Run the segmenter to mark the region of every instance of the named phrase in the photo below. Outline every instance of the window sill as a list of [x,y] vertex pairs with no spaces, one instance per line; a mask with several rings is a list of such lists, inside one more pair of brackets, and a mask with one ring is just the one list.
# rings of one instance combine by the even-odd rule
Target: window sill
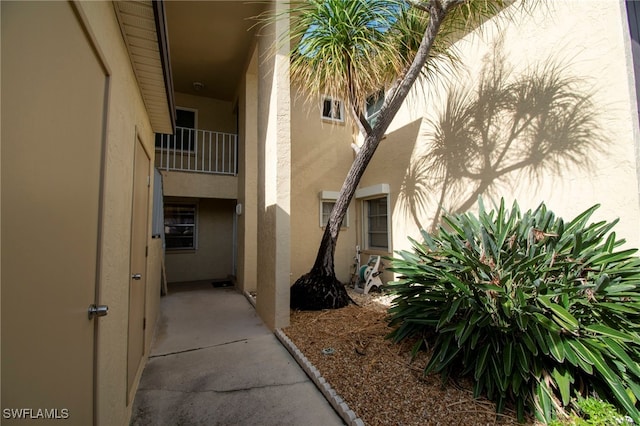
[[166,254],[195,254],[197,250],[195,249],[166,249]]
[[385,249],[381,249],[370,248],[366,249],[361,249],[361,254],[371,255],[388,256],[392,254],[392,252],[390,251],[386,251]]
[[343,125],[344,127],[345,123],[344,120],[333,119],[326,117],[322,117],[322,122],[330,124],[341,125]]

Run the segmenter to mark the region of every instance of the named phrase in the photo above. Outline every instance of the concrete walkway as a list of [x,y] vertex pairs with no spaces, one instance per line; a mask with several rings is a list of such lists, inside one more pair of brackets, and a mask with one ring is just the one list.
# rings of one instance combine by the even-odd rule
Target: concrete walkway
[[180,425],[344,425],[342,421],[324,397],[273,334],[263,323],[245,297],[232,288],[214,288],[209,282],[169,287],[169,295],[162,299],[159,322],[148,363],[145,367],[134,403],[131,425],[175,426]]

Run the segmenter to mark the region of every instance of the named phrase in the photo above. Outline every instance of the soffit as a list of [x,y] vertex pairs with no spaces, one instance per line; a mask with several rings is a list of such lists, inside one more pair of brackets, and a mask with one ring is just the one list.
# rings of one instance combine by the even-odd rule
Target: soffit
[[[152,1],[148,0],[141,1],[115,1],[114,6],[124,40],[151,124],[153,131],[157,133],[173,133],[173,91],[171,87],[171,72],[168,62],[168,56],[162,47],[164,35],[162,16],[158,17],[160,21],[158,26]],[[163,56],[167,58],[163,63]]]
[[[248,60],[256,29],[254,18],[266,8],[266,1],[225,0],[223,1],[166,1],[165,6],[169,38],[174,89],[178,92],[213,98],[228,101],[233,101]],[[204,83],[204,88],[196,92],[193,86],[194,81]]]

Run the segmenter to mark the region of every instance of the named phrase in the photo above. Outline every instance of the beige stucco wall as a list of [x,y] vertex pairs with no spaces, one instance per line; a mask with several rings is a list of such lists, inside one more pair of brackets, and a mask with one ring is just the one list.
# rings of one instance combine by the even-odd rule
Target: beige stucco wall
[[[82,2],[81,7],[87,18],[98,45],[111,71],[105,157],[105,176],[103,202],[103,230],[100,281],[100,303],[110,305],[109,316],[100,319],[97,347],[97,425],[128,424],[132,406],[127,399],[127,330],[130,274],[130,236],[132,200],[133,162],[136,134],[142,140],[148,153],[153,153],[154,137],[111,3],[107,2]],[[158,279],[159,260],[157,254],[148,258],[147,269],[149,273],[147,281],[147,321],[146,352],[150,341],[150,334],[154,328],[153,318],[157,312],[159,301],[158,283],[152,281]],[[148,242],[151,254],[157,245],[152,242],[150,236],[151,215],[149,218]],[[152,209],[150,196],[149,213]]]
[[155,326],[160,310],[160,305],[158,302],[158,296],[161,292],[162,274],[162,260],[164,256],[164,252],[161,238],[152,238],[148,249],[147,280],[145,303],[146,315],[147,321],[151,326],[146,327],[144,339],[145,348],[150,349],[155,330]]
[[[76,76],[81,89],[84,76],[95,72],[86,65],[94,52],[107,77],[108,84],[97,86],[97,93],[106,95],[104,102],[99,96],[92,101],[105,109],[102,183],[90,197],[100,198],[100,226],[98,242],[98,267],[96,304],[109,305],[108,316],[95,319],[95,425],[128,425],[132,403],[127,394],[127,346],[130,269],[134,151],[138,139],[152,158],[154,137],[111,2],[75,2],[73,12],[68,2],[47,3],[51,15],[43,17],[29,12],[30,25],[22,28],[38,36],[38,23],[46,21],[48,32],[57,25],[77,28],[60,19],[69,15],[80,23],[80,38],[70,38],[65,31],[60,30],[59,37],[47,40],[48,45],[40,44],[40,37],[15,39],[8,38],[14,47],[27,49],[35,67],[22,70],[22,76],[33,76],[31,90],[38,90],[38,94],[26,95],[14,104],[30,112],[21,118],[29,120],[27,135],[51,132],[51,140],[38,139],[33,146],[40,150],[34,158],[46,155],[52,150],[47,164],[55,164],[56,156],[68,151],[64,136],[76,139],[73,146],[79,145],[73,129],[54,122],[42,112],[30,117],[44,105],[56,104],[60,107],[56,113],[77,114],[71,117],[82,123],[96,121],[96,116],[84,117],[75,102],[77,93],[69,92],[67,97],[59,93],[57,75]],[[148,351],[159,303],[160,242],[150,240],[152,197],[149,197],[149,211],[146,243],[149,247],[147,266],[145,312],[147,320],[145,346]],[[64,271],[56,271],[50,260],[31,253],[30,266],[33,270],[51,271],[50,278],[41,282],[44,287],[56,293],[56,297],[72,291],[66,284],[66,275],[85,269],[87,265],[77,264]],[[60,216],[51,220],[65,223],[77,213],[63,206],[72,206],[71,197],[84,194],[70,194],[62,188],[55,188],[45,194],[33,194],[41,206],[52,207],[45,213]],[[43,316],[34,306],[26,307],[19,317],[3,318],[3,323],[20,324],[20,318],[26,315],[37,321],[40,329],[46,334],[48,322],[77,317],[88,324],[87,309],[92,300],[70,312],[62,308],[53,315]],[[24,401],[20,407],[53,408],[55,399],[60,395],[73,394],[79,389],[70,389],[78,379],[91,383],[90,379],[74,377],[74,372],[62,371],[69,381],[61,382],[56,395],[38,395],[38,400]],[[67,61],[61,58],[48,69],[37,55],[53,46],[57,49],[66,49],[65,43],[75,43],[67,47],[71,51],[89,51],[79,62]],[[79,148],[73,155],[79,169],[94,167],[86,163],[88,153]],[[24,353],[22,361],[32,366],[35,360],[50,357],[46,350],[35,353]],[[21,165],[27,175],[47,177],[46,173],[25,163]],[[43,7],[33,3],[15,3],[12,10]],[[32,296],[49,304],[47,296],[32,287]],[[71,359],[83,357],[79,349],[68,348]],[[59,353],[61,341],[53,344],[47,351]],[[49,247],[41,235],[39,246]],[[92,389],[81,389],[92,399]],[[42,79],[49,72],[49,87]],[[78,244],[82,244],[83,236],[77,235]],[[5,41],[4,19],[3,15],[3,45]],[[54,181],[66,172],[62,169]],[[70,232],[63,241],[71,241]],[[24,193],[23,201],[31,197]],[[73,424],[73,409],[69,414]],[[93,275],[87,286],[92,286]],[[92,410],[89,404],[83,409]],[[77,422],[81,417],[77,411]],[[51,371],[52,375],[61,371]]]
[[[542,201],[559,215],[569,219],[596,203],[603,204],[592,220],[621,218],[616,233],[627,240],[630,246],[640,247],[637,142],[638,129],[630,46],[624,1],[614,1],[604,10],[595,2],[569,0],[539,4],[530,14],[518,10],[519,2],[507,10],[510,21],[495,19],[456,42],[455,47],[461,60],[458,69],[415,91],[409,96],[388,131],[358,188],[388,183],[391,213],[391,251],[410,248],[407,236],[420,238],[419,228],[433,229],[439,208],[452,211],[476,208],[476,190],[482,194],[487,206],[504,197],[509,206],[516,198],[523,209],[534,208]],[[490,190],[480,188],[480,181],[471,179],[457,181],[443,190],[441,170],[429,169],[434,126],[448,98],[447,93],[450,88],[467,86],[473,91],[484,76],[482,66],[501,57],[514,69],[508,78],[515,80],[526,71],[556,61],[562,68],[561,76],[576,79],[571,89],[581,95],[590,94],[598,134],[584,152],[589,161],[571,162],[566,155],[558,160],[559,167],[545,166],[535,173],[526,173],[526,169],[515,170],[491,181]],[[350,129],[335,125],[322,125],[316,104],[304,104],[294,97],[292,112],[292,182],[291,187],[292,281],[309,269],[315,256],[321,234],[318,224],[318,192],[322,190],[338,191],[353,156],[349,151]],[[362,201],[355,199],[350,208],[350,227],[341,232],[336,258],[336,270],[340,279],[347,280],[355,244],[362,244]],[[362,260],[366,261],[370,252],[365,251]]]
[[[215,198],[236,199],[238,195],[238,176],[222,175],[214,175],[203,173],[168,171],[163,170],[163,192],[165,196],[178,196],[200,198]],[[175,97],[176,106],[197,110],[197,120],[196,127],[199,129],[227,133],[237,134],[237,115],[234,111],[234,103],[226,101],[176,92]],[[156,154],[157,163],[159,164],[159,150]],[[196,161],[193,157],[188,161]],[[171,156],[168,164],[171,164]],[[180,163],[180,157],[176,160]],[[184,159],[185,165],[188,159]]]
[[[291,151],[291,171],[292,175],[291,188],[291,284],[302,275],[309,272],[315,260],[324,229],[320,224],[320,192],[325,191],[339,192],[354,157],[354,152],[350,145],[353,141],[351,124],[328,122],[321,118],[321,99],[307,100],[303,97],[293,94],[292,99]],[[360,221],[352,204],[349,213],[348,226],[341,229],[335,254],[336,277],[343,282],[348,282],[350,278],[350,265],[355,254],[356,234]]]
[[[274,40],[283,40],[282,33],[288,29],[288,22],[284,19],[279,19],[264,30],[258,41],[259,46],[258,128],[258,200],[257,267],[258,273],[256,310],[269,327],[278,328],[287,326],[289,322],[290,240],[290,197],[291,159],[289,72],[288,43],[277,43],[277,51],[274,51]],[[279,1],[268,6],[276,9],[276,13],[283,13],[285,5]]]
[[238,217],[237,256],[237,287],[244,292],[255,292],[257,288],[257,199],[258,189],[257,178],[258,170],[257,166],[258,150],[258,116],[257,112],[258,100],[258,70],[257,53],[255,46],[251,51],[244,77],[240,84],[238,96],[239,121],[238,138],[238,202],[241,211]]
[[236,199],[238,196],[238,177],[229,175],[219,175],[211,174],[161,170],[163,177],[163,196],[179,196],[197,198],[209,198]]
[[175,92],[175,102],[177,108],[183,107],[197,110],[197,128],[199,129],[230,133],[237,133],[237,128],[236,115],[234,112],[234,107],[233,103],[216,99]]
[[[491,23],[484,25],[482,34],[471,33],[456,43],[463,66],[443,83],[426,89],[426,98],[416,93],[408,100],[392,125],[361,182],[361,186],[389,183],[393,214],[392,237],[394,250],[409,248],[408,235],[419,238],[418,228],[432,228],[438,204],[452,212],[473,203],[473,193],[480,185],[479,180],[465,179],[448,186],[440,203],[444,175],[441,171],[428,169],[435,122],[446,101],[448,84],[476,87],[480,79],[488,75],[481,70],[486,61],[494,61],[502,55],[514,70],[509,78],[514,79],[527,70],[553,60],[563,65],[562,76],[578,79],[573,87],[574,93],[591,94],[596,125],[604,137],[593,136],[593,145],[585,148],[587,160],[575,165],[566,155],[559,160],[560,168],[542,167],[538,173],[526,173],[526,169],[519,169],[492,181],[491,191],[482,191],[486,206],[504,196],[508,205],[516,198],[523,209],[534,208],[543,201],[558,215],[569,219],[596,203],[603,204],[592,220],[621,218],[616,229],[618,236],[626,238],[631,246],[640,247],[638,185],[636,171],[637,121],[629,41],[624,1],[611,1],[604,9],[596,2],[571,0],[540,5],[530,14],[516,13],[509,24],[501,22],[499,29]],[[526,153],[521,152],[513,157],[522,159]],[[448,148],[449,153],[455,153],[456,149]]]
[[197,206],[197,250],[166,250],[166,264],[167,282],[172,283],[213,279],[225,279],[232,274],[233,224],[233,216],[235,212],[235,200],[211,199],[165,198],[165,203],[182,202],[195,202]]

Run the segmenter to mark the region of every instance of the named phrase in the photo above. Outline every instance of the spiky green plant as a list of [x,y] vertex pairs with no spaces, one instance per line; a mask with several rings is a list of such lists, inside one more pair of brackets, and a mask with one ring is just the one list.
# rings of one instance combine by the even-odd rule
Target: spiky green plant
[[508,212],[503,199],[496,211],[487,212],[480,201],[478,216],[470,213],[443,217],[444,223],[433,236],[423,232],[424,242],[412,240],[413,250],[399,252],[390,269],[400,276],[387,287],[396,296],[389,311],[394,330],[389,337],[396,341],[435,332],[435,341],[431,343],[432,353],[424,373],[439,372],[446,378],[453,374],[468,374],[474,379],[476,396],[483,394],[496,402],[500,412],[508,401],[516,405],[520,420],[528,409],[547,422],[571,403],[571,398],[593,392],[624,410],[637,423],[640,419],[637,401],[640,395],[640,259],[634,255],[635,249],[618,250],[623,243],[611,230],[618,221],[587,223],[598,205],[590,208],[566,224],[543,205],[522,214],[516,202]]

